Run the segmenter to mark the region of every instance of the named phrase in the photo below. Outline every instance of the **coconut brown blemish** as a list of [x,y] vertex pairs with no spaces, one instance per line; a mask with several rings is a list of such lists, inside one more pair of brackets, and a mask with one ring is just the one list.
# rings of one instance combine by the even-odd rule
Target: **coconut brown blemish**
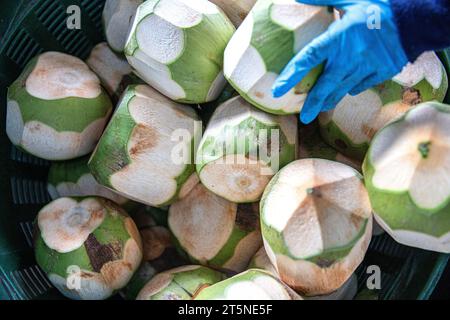
[[250,204],[240,204],[237,206],[236,221],[236,225],[242,230],[250,232],[254,230],[259,229],[259,203],[252,203]]
[[422,98],[420,94],[420,91],[413,88],[407,88],[403,90],[402,96],[402,100],[405,104],[412,105],[416,105],[422,102]]
[[104,264],[113,261],[120,259],[121,252],[121,248],[120,244],[116,242],[106,245],[102,245],[96,238],[93,234],[90,234],[86,240],[85,245],[86,251],[89,257],[90,262],[95,272],[100,272]]
[[155,129],[149,127],[142,124],[138,124],[133,131],[133,135],[132,139],[134,142],[132,147],[129,152],[131,156],[137,156],[153,148],[156,144],[158,135]]

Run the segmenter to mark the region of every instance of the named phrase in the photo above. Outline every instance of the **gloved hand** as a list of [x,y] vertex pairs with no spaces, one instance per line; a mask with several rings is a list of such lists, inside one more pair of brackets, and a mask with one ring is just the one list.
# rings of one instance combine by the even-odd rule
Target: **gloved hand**
[[[301,50],[287,65],[272,87],[274,97],[280,97],[291,89],[313,68],[321,63],[325,63],[324,71],[308,95],[300,116],[301,121],[306,124],[314,120],[321,111],[327,111],[333,109],[340,100],[348,93],[355,95],[398,74],[407,63],[408,59],[402,47],[390,4],[388,0],[297,0],[297,2],[313,5],[332,6],[345,12],[342,18],[334,22],[327,31],[322,34]],[[372,19],[379,11],[380,22],[379,29],[369,29]]]

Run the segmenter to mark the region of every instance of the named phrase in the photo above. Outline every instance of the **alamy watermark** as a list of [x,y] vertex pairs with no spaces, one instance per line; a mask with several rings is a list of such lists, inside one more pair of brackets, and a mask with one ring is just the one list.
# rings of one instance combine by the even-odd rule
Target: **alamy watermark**
[[380,30],[381,28],[381,8],[377,5],[371,5],[366,8],[367,19],[366,23],[368,29],[372,30],[377,29],[375,30]]
[[66,25],[69,30],[80,30],[81,28],[81,9],[79,6],[75,5],[71,5],[67,7],[66,12],[68,16],[66,21]]

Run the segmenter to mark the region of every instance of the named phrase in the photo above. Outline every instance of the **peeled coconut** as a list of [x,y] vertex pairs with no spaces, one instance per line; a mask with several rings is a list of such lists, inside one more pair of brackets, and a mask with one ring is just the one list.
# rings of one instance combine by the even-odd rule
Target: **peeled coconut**
[[298,159],[303,159],[314,158],[325,159],[334,161],[342,163],[348,165],[361,172],[362,162],[348,157],[337,151],[329,145],[321,138],[319,128],[317,122],[314,122],[308,125],[299,125],[299,138]]
[[49,170],[47,188],[48,192],[53,200],[63,197],[100,196],[111,200],[122,206],[130,204],[130,201],[126,198],[108,189],[97,183],[97,182],[91,173],[87,165],[89,157],[84,157],[76,159],[62,162],[53,162]]
[[404,116],[380,130],[373,140],[364,162],[363,169],[366,184],[377,222],[399,243],[428,250],[450,253],[450,130],[450,106],[434,102],[428,102],[420,105],[407,112]]
[[319,117],[322,135],[325,141],[344,154],[350,157],[363,160],[373,136],[388,123],[396,119],[419,103],[434,100],[442,102],[448,89],[448,80],[446,72],[441,62],[434,52],[425,52],[415,62],[406,66],[401,73],[392,79],[361,93],[355,96],[348,95],[337,105],[336,109],[323,113]]
[[221,8],[236,27],[240,25],[256,2],[256,0],[211,0],[209,1],[215,4]]
[[136,300],[192,300],[205,288],[214,284],[224,279],[225,275],[222,273],[206,267],[194,265],[189,265],[166,271],[157,275],[150,280],[140,292]]
[[262,244],[259,222],[259,208],[257,203],[251,204],[238,204],[230,202],[210,192],[202,185],[198,183],[187,196],[175,203],[169,208],[168,225],[179,245],[190,257],[196,263],[238,272],[244,271],[252,257]]
[[[196,136],[201,134],[201,124],[194,110],[188,106],[178,104],[168,99],[150,87],[145,85],[129,86],[123,95],[114,114],[89,162],[89,166],[93,175],[99,183],[129,198],[151,206],[160,207],[169,204],[188,192],[198,181],[196,175],[191,176],[194,172],[194,141]],[[181,140],[178,133],[182,134]]]
[[[354,298],[357,292],[357,278],[354,273],[340,288],[330,294],[318,296],[306,297],[304,299],[311,300],[350,300]],[[275,277],[279,278],[277,271],[271,262],[266,252],[264,247],[261,247],[252,259],[249,265],[249,269],[261,269],[271,273]]]
[[198,148],[196,163],[200,180],[207,188],[216,194],[230,201],[238,203],[245,203],[258,201],[270,179],[279,169],[296,158],[297,146],[297,120],[295,116],[280,116],[270,115],[253,107],[239,96],[225,102],[216,109],[208,125]]
[[112,49],[117,52],[123,52],[129,31],[131,27],[138,6],[144,2],[144,0],[106,0],[102,15],[103,25],[104,30],[107,42]]
[[223,12],[214,4],[206,0],[148,0],[139,6],[131,31],[126,44],[125,53],[129,62],[139,77],[168,97],[176,101],[195,104],[215,100],[226,84],[222,71],[224,50],[235,29]]
[[348,280],[363,259],[371,239],[372,225],[372,214],[369,199],[360,174],[354,169],[344,164],[322,159],[304,159],[293,162],[281,170],[271,181],[264,193],[261,203],[261,226],[265,248],[270,260],[275,267],[282,281],[298,292],[307,296],[325,295],[334,292]]
[[112,51],[105,41],[95,46],[91,52],[86,62],[91,69],[95,72],[100,79],[103,85],[110,95],[116,98],[120,97],[120,96],[129,84],[135,84],[141,81],[134,75],[130,66],[125,58]]
[[131,215],[139,230],[141,236],[143,247],[143,260],[139,268],[135,273],[126,287],[122,292],[124,297],[129,300],[134,300],[142,289],[156,274],[185,264],[183,260],[178,253],[174,245],[170,231],[165,227],[159,226],[152,216],[148,214],[145,210],[140,210]]
[[225,50],[224,59],[224,74],[227,79],[239,93],[248,101],[259,108],[267,112],[277,114],[286,114],[299,113],[309,91],[315,83],[322,70],[323,66],[319,65],[310,72],[296,87],[280,98],[273,98],[271,89],[274,82],[289,61],[312,40],[325,31],[334,19],[333,11],[325,7],[304,5],[292,0],[258,0],[244,21],[233,36]]
[[67,160],[85,155],[92,151],[102,132],[112,110],[112,104],[107,94],[101,86],[98,78],[83,61],[75,57],[59,52],[46,52],[32,59],[15,82],[8,88],[7,107],[6,132],[11,142],[16,146],[38,157],[49,160]]
[[302,300],[302,298],[291,289],[271,274],[265,271],[256,269],[251,269],[235,276],[208,287],[204,289],[196,296],[195,300]]
[[109,200],[98,197],[72,198],[67,197],[54,200],[39,211],[37,219],[35,241],[35,254],[37,262],[47,275],[52,284],[65,296],[72,299],[94,300],[105,299],[109,297],[126,285],[140,264],[142,257],[142,246],[139,233],[133,220],[117,205]]

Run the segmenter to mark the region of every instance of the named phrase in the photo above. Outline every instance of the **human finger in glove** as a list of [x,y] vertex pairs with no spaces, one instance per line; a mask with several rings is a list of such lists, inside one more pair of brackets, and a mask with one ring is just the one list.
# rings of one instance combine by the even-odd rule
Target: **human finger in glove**
[[[335,108],[338,102],[347,94],[355,95],[384,81],[392,78],[401,71],[408,61],[412,62],[422,53],[429,50],[439,50],[450,46],[450,0],[296,0],[302,3],[312,5],[331,6],[343,12],[343,16],[332,24],[327,31],[316,38],[299,52],[287,65],[273,85],[273,97],[281,97],[290,90],[307,75],[309,71],[321,63],[325,64],[324,71],[308,95],[300,115],[301,121],[306,124],[314,120],[320,112]],[[370,20],[375,14],[379,20],[374,25]]]

